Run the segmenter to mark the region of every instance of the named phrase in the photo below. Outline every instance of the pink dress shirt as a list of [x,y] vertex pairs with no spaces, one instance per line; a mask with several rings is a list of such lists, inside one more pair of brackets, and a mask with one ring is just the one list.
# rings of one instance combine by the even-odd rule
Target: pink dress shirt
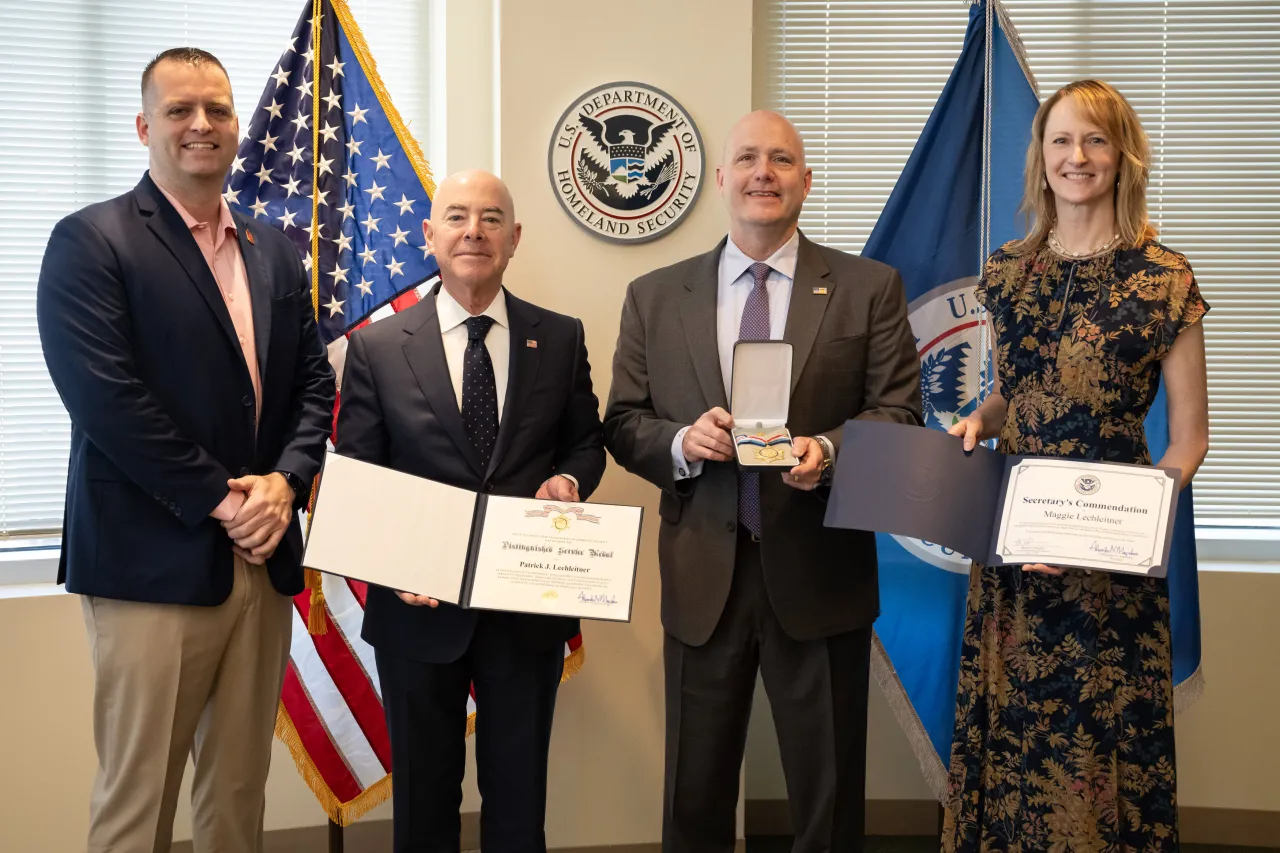
[[251,296],[244,262],[237,239],[237,229],[225,199],[220,199],[220,214],[216,229],[210,229],[208,223],[197,221],[171,193],[157,184],[159,189],[175,208],[186,224],[205,258],[221,292],[249,370],[255,397],[255,424],[261,413],[261,383],[256,356]]
[[[225,199],[220,200],[219,220],[216,229],[210,229],[208,222],[199,222],[190,214],[177,198],[157,183],[157,187],[175,208],[190,231],[208,264],[226,305],[251,378],[255,400],[255,425],[261,413],[261,381],[257,361],[251,298],[245,265],[237,239],[237,229]],[[216,518],[235,516],[245,499],[244,492],[231,491],[210,514]]]

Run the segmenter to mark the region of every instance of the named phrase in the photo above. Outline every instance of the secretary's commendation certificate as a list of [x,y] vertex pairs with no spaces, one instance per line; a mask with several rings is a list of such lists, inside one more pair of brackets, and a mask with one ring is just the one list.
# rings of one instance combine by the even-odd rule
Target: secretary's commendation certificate
[[1003,564],[1040,563],[1144,574],[1163,559],[1171,507],[1178,483],[1163,470],[1146,467],[1041,458],[1024,458],[1010,470],[995,550]]

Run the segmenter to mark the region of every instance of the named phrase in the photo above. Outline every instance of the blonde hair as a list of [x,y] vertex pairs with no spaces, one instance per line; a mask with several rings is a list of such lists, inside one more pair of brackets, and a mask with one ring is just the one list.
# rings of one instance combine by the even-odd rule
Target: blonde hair
[[1100,127],[1121,153],[1114,198],[1117,231],[1124,246],[1135,247],[1156,237],[1157,231],[1148,218],[1146,191],[1150,173],[1150,152],[1148,140],[1137,114],[1123,95],[1110,85],[1100,80],[1086,79],[1067,84],[1042,103],[1033,120],[1031,140],[1027,151],[1023,202],[1020,209],[1028,218],[1028,235],[1013,246],[1018,251],[1034,251],[1040,248],[1056,223],[1055,195],[1047,184],[1043,145],[1045,129],[1049,112],[1065,97],[1072,97],[1086,120]]

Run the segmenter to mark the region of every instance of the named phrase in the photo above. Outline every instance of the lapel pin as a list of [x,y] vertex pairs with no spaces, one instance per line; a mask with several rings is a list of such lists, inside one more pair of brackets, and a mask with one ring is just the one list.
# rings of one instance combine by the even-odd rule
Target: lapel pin
[[251,230],[246,229],[246,238],[249,244],[251,245],[255,244],[255,239]]
[[538,345],[537,341],[533,339],[526,339],[526,347],[529,348],[536,349]]
[[814,287],[812,290],[813,294],[816,295],[823,296],[828,295],[828,289],[825,287]]

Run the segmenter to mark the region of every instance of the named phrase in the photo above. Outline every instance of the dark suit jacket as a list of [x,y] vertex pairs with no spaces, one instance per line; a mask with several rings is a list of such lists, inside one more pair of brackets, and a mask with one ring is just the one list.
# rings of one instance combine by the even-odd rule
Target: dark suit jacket
[[[605,422],[606,446],[620,464],[661,488],[659,545],[663,627],[676,638],[695,647],[707,641],[717,624],[730,591],[737,541],[737,463],[705,463],[700,477],[675,481],[670,451],[676,433],[716,405],[728,409],[716,335],[718,268],[724,240],[715,250],[641,277],[630,284],[624,305]],[[784,338],[793,345],[793,371],[788,426],[794,436],[826,435],[839,453],[842,424],[855,418],[921,423],[919,365],[900,276],[886,265],[817,245],[802,236]],[[870,626],[879,611],[874,534],[823,527],[826,489],[805,493],[784,485],[777,473],[760,476],[762,523],[761,555],[770,601],[786,633],[801,641]]]
[[[511,346],[507,388],[495,447],[487,470],[483,471],[466,435],[447,366],[436,307],[439,286],[413,307],[352,334],[343,377],[337,436],[338,453],[472,491],[532,498],[543,482],[555,474],[569,474],[577,479],[583,500],[597,487],[606,466],[597,399],[593,392],[581,321],[540,308],[506,293]],[[361,636],[369,643],[399,656],[432,663],[449,663],[460,657],[469,645],[479,613],[442,603],[435,609],[404,604],[391,589],[370,587]],[[538,649],[564,642],[578,632],[578,620],[505,613],[489,617],[503,622],[517,638]],[[431,555],[431,527],[425,518],[421,534],[424,557]]]
[[[309,284],[293,245],[280,233],[233,212],[250,287],[262,394],[261,416],[255,433],[255,400],[249,370],[216,279],[179,213],[146,174],[133,191],[65,217],[53,230],[45,253],[37,291],[37,318],[46,364],[71,419],[71,444],[59,579],[70,592],[127,600],[213,606],[227,599],[233,583],[231,542],[221,524],[208,515],[228,493],[227,479],[251,473],[291,472],[308,484],[318,470],[332,418],[334,382],[313,318]],[[267,567],[276,590],[294,595],[303,589],[301,531],[296,517]]]

